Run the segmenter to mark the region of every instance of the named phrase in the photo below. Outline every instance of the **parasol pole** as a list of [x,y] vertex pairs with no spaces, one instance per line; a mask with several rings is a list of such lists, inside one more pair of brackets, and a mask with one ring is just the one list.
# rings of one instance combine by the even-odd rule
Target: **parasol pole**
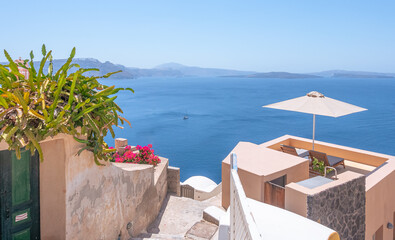
[[314,146],[315,134],[315,121],[316,117],[315,119],[315,114],[313,114],[313,137],[312,146],[312,150],[314,150]]

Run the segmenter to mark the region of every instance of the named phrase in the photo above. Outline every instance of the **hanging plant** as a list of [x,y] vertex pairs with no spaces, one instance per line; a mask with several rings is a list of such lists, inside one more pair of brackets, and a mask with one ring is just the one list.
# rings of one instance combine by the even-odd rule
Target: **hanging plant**
[[[47,52],[44,44],[42,50],[43,57],[40,63],[39,70],[35,68],[33,62],[34,56],[32,51],[30,55],[30,60],[26,60],[15,63],[5,49],[4,54],[8,61],[7,65],[0,65],[0,141],[5,141],[8,145],[10,150],[15,150],[17,157],[20,158],[20,152],[23,147],[30,150],[33,155],[36,149],[39,153],[42,162],[43,154],[39,142],[60,133],[65,133],[73,136],[76,141],[84,144],[77,154],[85,150],[93,152],[95,164],[100,164],[99,160],[110,160],[113,149],[109,149],[103,138],[109,133],[115,138],[113,127],[126,122],[130,125],[129,121],[119,115],[123,110],[113,101],[118,97],[113,95],[122,90],[127,90],[134,92],[132,88],[117,88],[99,83],[98,78],[107,78],[116,72],[109,73],[103,76],[86,76],[86,72],[100,70],[96,69],[85,69],[76,64],[71,64],[76,51],[74,47],[69,57],[64,65],[54,73],[51,51]],[[28,71],[27,77],[19,72],[21,68]],[[48,62],[48,73],[43,74],[44,66]]]

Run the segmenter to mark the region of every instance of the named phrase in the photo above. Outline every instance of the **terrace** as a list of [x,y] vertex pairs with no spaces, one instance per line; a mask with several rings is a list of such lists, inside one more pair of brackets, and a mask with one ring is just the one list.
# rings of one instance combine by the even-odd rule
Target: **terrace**
[[[310,150],[313,142],[309,139],[286,135],[259,145],[242,141],[231,151],[238,155],[239,176],[247,197],[285,209],[316,221],[337,231],[342,238],[371,239],[373,235],[377,239],[386,239],[395,234],[390,226],[395,222],[395,191],[390,186],[395,180],[395,157],[391,156],[319,141],[315,141],[315,150],[333,156],[343,158],[345,162],[345,169],[341,165],[336,167],[337,179],[333,171],[325,177],[311,172],[309,159],[296,156],[282,152],[281,145],[286,145],[294,147],[300,151]],[[223,183],[222,207],[227,208],[229,204],[229,172],[230,154],[222,163],[222,178]]]
[[[337,167],[338,174],[348,171],[362,174],[367,175],[375,169],[385,163],[389,158],[380,154],[338,145],[316,141],[315,144],[315,151],[326,153],[328,155],[344,158],[346,167],[345,169],[341,166]],[[311,150],[312,145],[311,140],[293,136],[287,135],[262,144],[260,146],[279,151],[281,151],[280,147],[282,144],[294,147],[298,149],[305,150]]]

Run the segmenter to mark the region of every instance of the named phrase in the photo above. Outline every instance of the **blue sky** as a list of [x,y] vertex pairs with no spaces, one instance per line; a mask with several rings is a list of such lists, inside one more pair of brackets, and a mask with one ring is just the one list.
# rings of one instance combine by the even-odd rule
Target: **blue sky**
[[[90,57],[134,67],[149,68],[167,62],[178,62],[186,65],[260,71],[275,71],[308,72],[336,69],[395,72],[395,1],[334,0],[330,1],[261,1],[211,1],[207,0],[153,1],[98,1],[81,0],[77,1],[12,1],[2,2],[0,45],[0,49],[6,49],[14,58],[21,57],[26,58],[32,49],[38,58],[42,43],[54,51],[54,58],[66,58],[73,46],[77,47],[77,57]],[[0,61],[4,61],[4,57],[1,53]]]

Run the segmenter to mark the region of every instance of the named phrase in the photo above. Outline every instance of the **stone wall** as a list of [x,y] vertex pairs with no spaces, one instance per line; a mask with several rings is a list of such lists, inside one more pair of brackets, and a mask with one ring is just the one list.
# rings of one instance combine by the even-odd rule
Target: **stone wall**
[[[148,165],[104,162],[104,166],[99,166],[94,163],[92,153],[85,151],[80,155],[76,154],[82,145],[75,141],[70,135],[59,134],[40,143],[45,157],[44,162],[40,164],[40,201],[41,239],[119,239],[128,239],[141,233],[157,216],[167,193],[167,172],[168,162],[167,158],[161,158],[162,162],[155,167]],[[5,148],[4,144],[0,144],[0,148]]]
[[[167,175],[168,159],[160,157],[162,162],[155,167],[141,164],[115,163],[104,162],[104,166],[99,166],[94,163],[92,152],[84,151],[81,155],[77,154],[82,145],[74,140],[72,136],[60,134],[40,143],[45,157],[44,162],[40,164],[40,203],[41,239],[64,239],[68,240],[91,239],[129,239],[144,231],[157,217],[168,190]],[[0,141],[0,151],[9,147]],[[117,145],[125,145],[124,141],[119,141]]]
[[177,197],[178,196],[181,196],[180,183],[180,168],[174,167],[168,167],[167,173],[168,191],[170,193],[175,193]]
[[325,190],[316,194],[307,196],[307,217],[337,231],[339,234],[342,240],[353,239],[365,239],[365,176],[361,176],[348,182]]
[[76,154],[79,148],[77,142],[72,139],[67,139],[65,145],[67,154],[66,161],[66,239],[118,239],[119,235],[122,239],[129,239],[145,230],[148,225],[157,217],[163,201],[167,193],[167,175],[168,159],[161,158],[162,162],[155,167],[148,165],[121,163],[106,163],[106,166],[97,166],[93,161],[91,152],[85,152],[79,156]]

